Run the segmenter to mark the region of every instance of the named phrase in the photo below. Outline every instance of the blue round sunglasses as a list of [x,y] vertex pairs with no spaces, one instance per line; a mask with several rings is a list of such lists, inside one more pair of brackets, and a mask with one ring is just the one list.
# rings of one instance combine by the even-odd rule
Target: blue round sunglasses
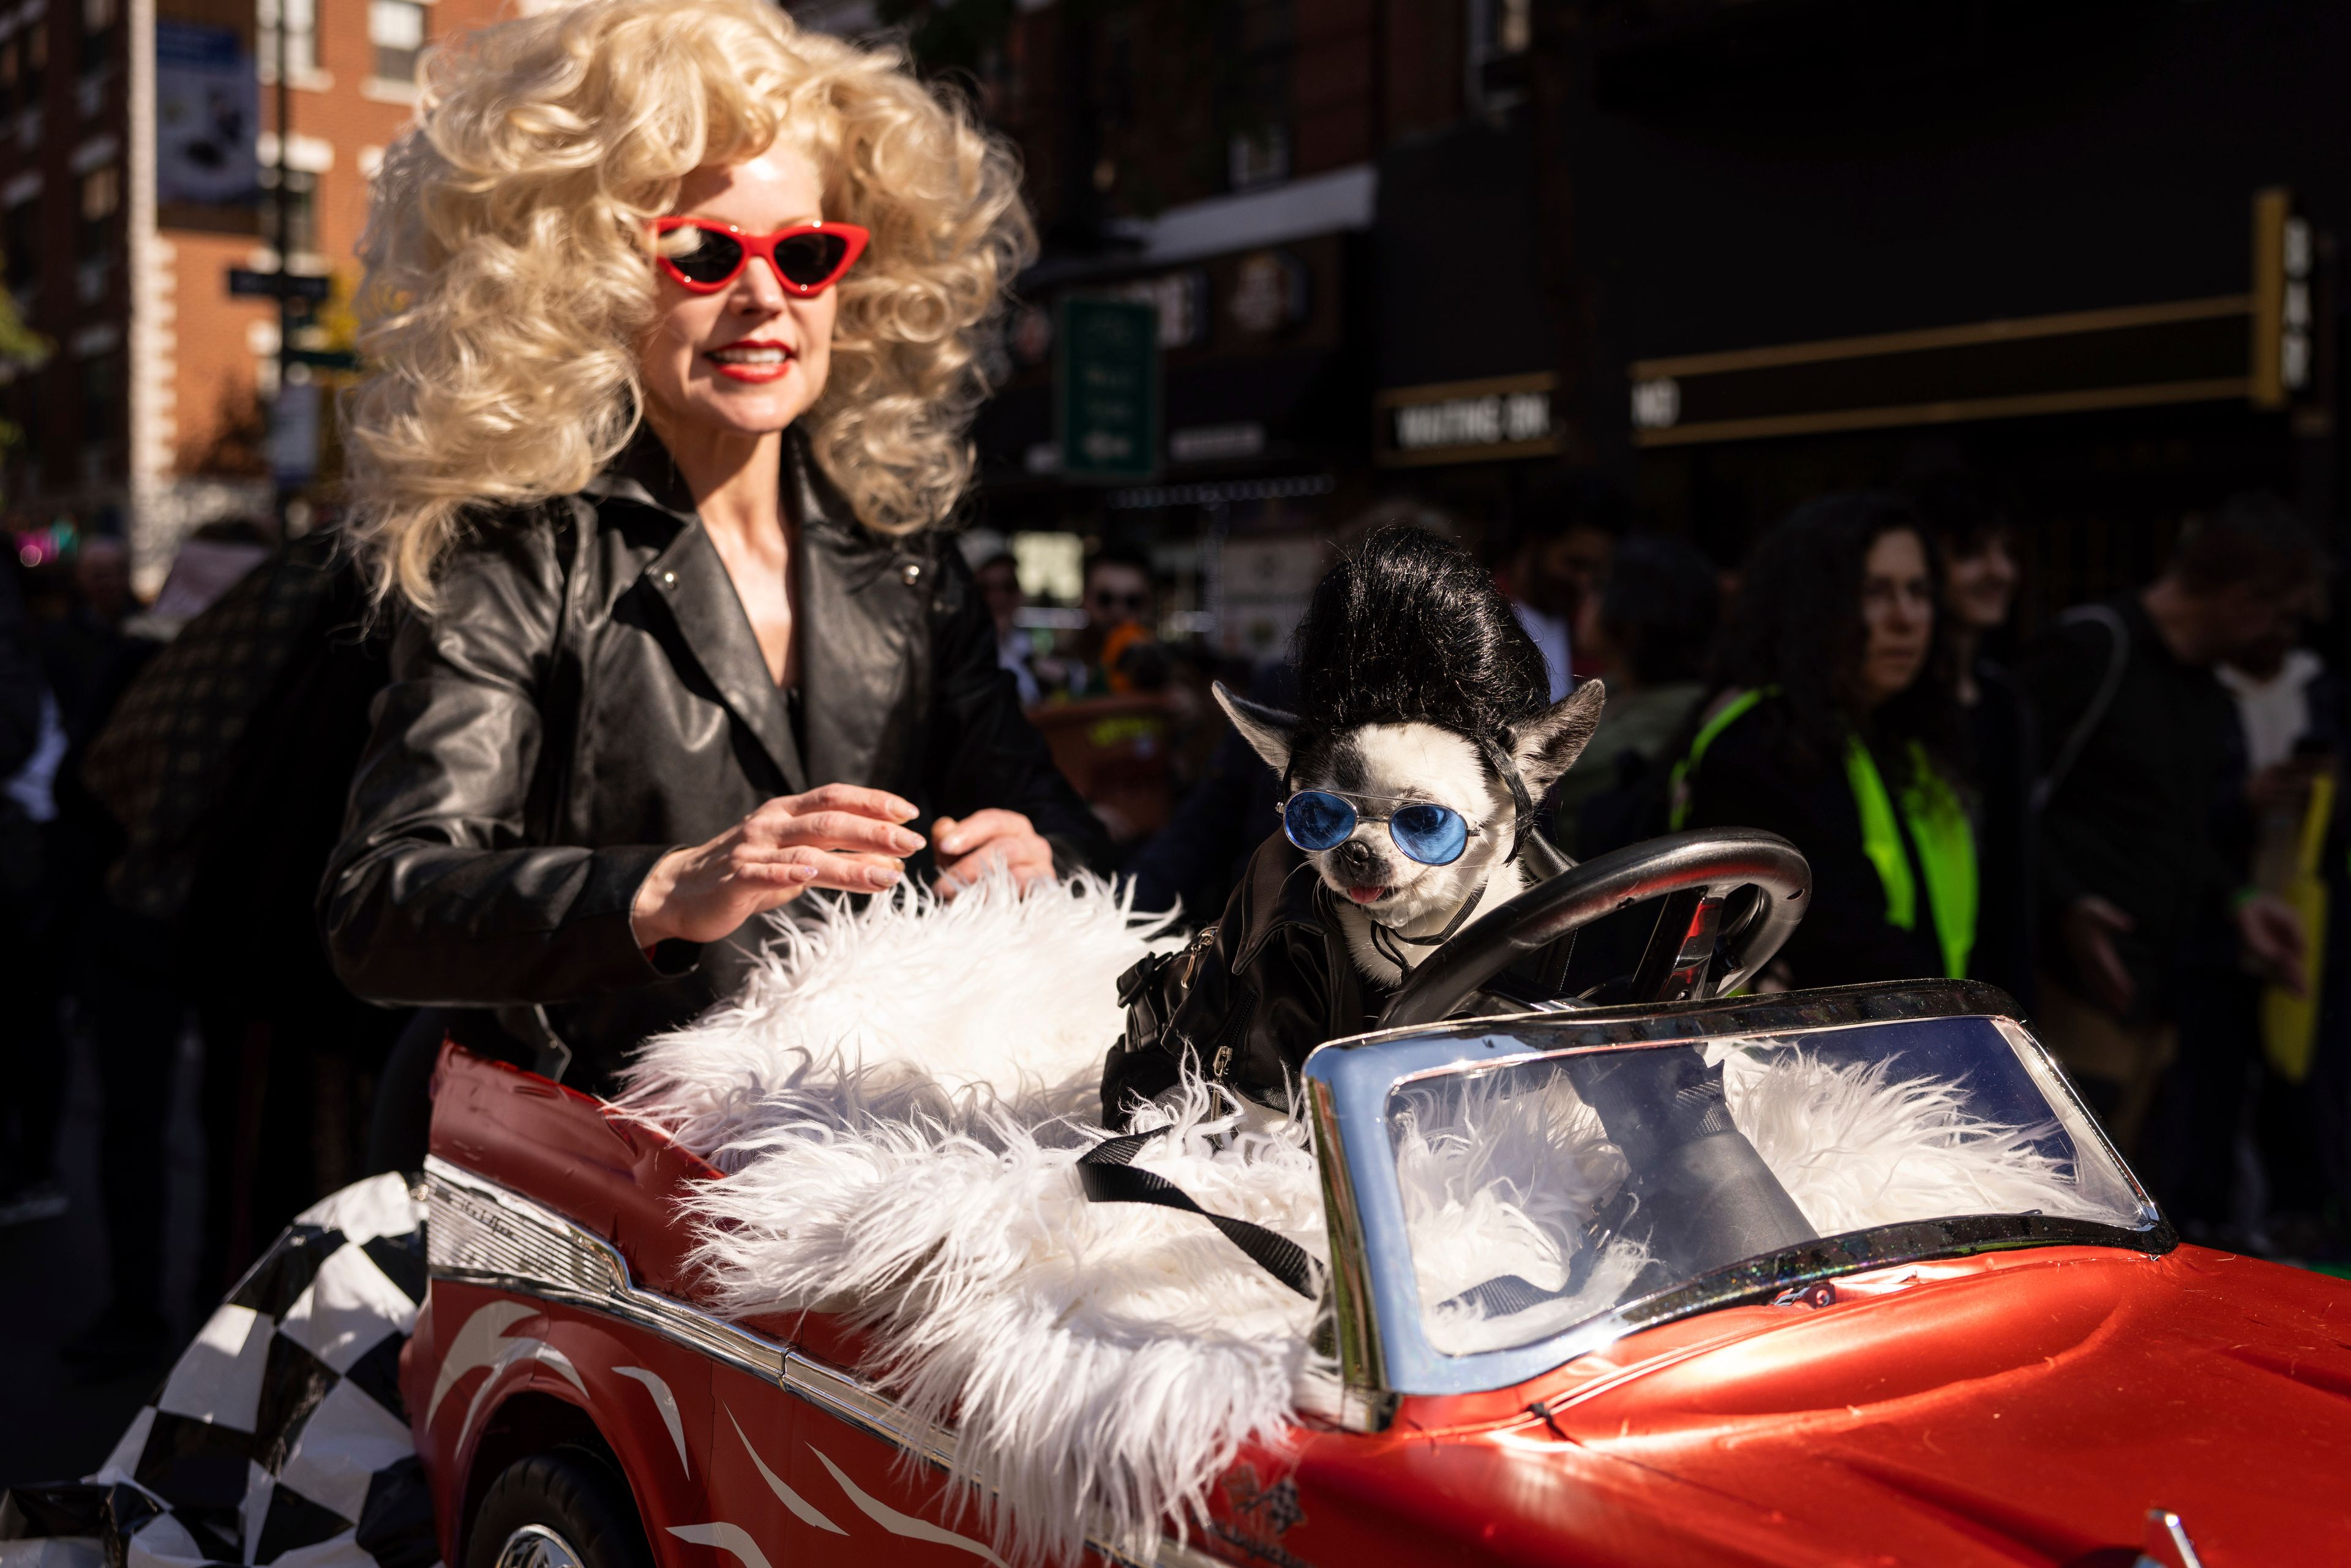
[[[1449,865],[1462,857],[1474,829],[1457,810],[1434,802],[1364,795],[1354,798],[1368,801],[1384,801],[1396,808],[1385,816],[1389,835],[1399,851],[1416,862],[1434,866]],[[1329,790],[1306,790],[1294,793],[1280,809],[1286,836],[1296,847],[1311,852],[1332,850],[1353,835],[1360,821],[1382,821],[1379,817],[1360,815],[1351,800]]]

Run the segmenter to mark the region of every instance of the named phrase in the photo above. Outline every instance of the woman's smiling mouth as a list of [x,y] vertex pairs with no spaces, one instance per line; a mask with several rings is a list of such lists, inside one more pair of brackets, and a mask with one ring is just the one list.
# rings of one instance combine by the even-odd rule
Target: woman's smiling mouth
[[798,353],[782,343],[745,340],[705,352],[703,356],[720,374],[740,382],[760,383],[775,382],[789,372]]

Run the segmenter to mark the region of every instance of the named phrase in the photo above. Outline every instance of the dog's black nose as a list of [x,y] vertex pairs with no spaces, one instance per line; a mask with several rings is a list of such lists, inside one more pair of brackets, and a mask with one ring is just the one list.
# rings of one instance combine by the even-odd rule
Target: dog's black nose
[[1339,845],[1333,852],[1334,864],[1343,876],[1364,883],[1374,880],[1372,874],[1377,868],[1377,857],[1371,848],[1358,840],[1351,839]]

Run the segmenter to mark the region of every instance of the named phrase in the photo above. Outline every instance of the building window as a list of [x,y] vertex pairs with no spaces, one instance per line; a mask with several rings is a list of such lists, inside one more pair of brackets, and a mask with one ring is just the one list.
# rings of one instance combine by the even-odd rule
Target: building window
[[1292,0],[1245,0],[1228,14],[1228,41],[1220,109],[1225,126],[1228,185],[1236,191],[1285,181],[1290,175],[1290,81],[1294,67],[1294,20]]
[[28,309],[41,274],[41,201],[37,197],[22,201],[6,209],[4,249],[5,285],[21,308]]
[[[317,255],[316,205],[317,174],[299,169],[283,171],[272,166],[260,170],[260,181],[265,192],[265,231],[287,256]],[[281,235],[277,229],[278,207],[274,194],[282,173],[289,195],[284,208],[286,233]]]
[[256,0],[258,62],[263,79],[274,79],[279,62],[278,26],[281,10],[287,20],[284,46],[287,65],[291,79],[298,82],[317,71],[317,45],[316,0]]
[[16,425],[16,439],[7,455],[14,460],[18,496],[35,492],[42,488],[45,400],[40,384],[43,371],[35,370],[21,372],[7,388],[5,403],[11,422]]
[[1494,110],[1507,107],[1522,94],[1528,52],[1532,43],[1532,0],[1469,0],[1467,13],[1469,31],[1467,54],[1470,100]]
[[79,67],[84,75],[90,73],[111,62],[124,0],[81,0],[82,26]]
[[413,84],[417,78],[418,67],[425,38],[425,13],[423,5],[415,0],[370,0],[369,28],[374,60],[373,76],[380,81]]
[[36,17],[25,32],[0,43],[0,113],[38,110],[42,103],[45,88],[46,44],[46,17]]
[[120,434],[123,413],[122,356],[119,349],[97,354],[81,361],[78,367],[80,413],[80,435],[86,471],[97,467],[101,473],[109,446]]
[[108,164],[87,172],[80,177],[76,259],[82,264],[104,262],[111,258],[114,236],[114,219],[121,202],[121,172],[119,165]]

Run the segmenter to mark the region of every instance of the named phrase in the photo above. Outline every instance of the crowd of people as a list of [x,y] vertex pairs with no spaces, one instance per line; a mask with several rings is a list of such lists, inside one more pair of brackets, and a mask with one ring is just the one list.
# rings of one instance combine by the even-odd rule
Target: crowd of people
[[[1814,905],[1761,983],[1780,988],[1961,976],[1993,982],[2015,998],[2184,1228],[2213,1240],[2311,1255],[2342,1252],[2351,999],[2330,995],[2325,895],[2346,880],[2334,779],[2345,722],[2341,690],[2314,646],[2327,570],[2313,530],[2274,497],[2245,496],[2187,524],[2164,573],[2143,588],[2068,612],[2030,640],[2011,625],[2022,580],[2015,520],[1984,485],[1952,474],[1900,491],[1829,495],[1800,507],[1729,568],[1679,538],[1637,529],[1608,487],[1583,476],[1540,487],[1489,556],[1561,689],[1604,680],[1607,711],[1582,761],[1545,803],[1551,837],[1583,858],[1681,828],[1762,827],[1796,841],[1814,868]],[[376,924],[339,977],[319,941],[308,893],[346,836],[342,801],[392,662],[382,628],[362,636],[364,590],[327,535],[277,548],[266,524],[232,523],[195,537],[158,613],[131,596],[122,546],[100,536],[64,560],[0,580],[7,627],[6,911],[11,992],[6,1170],[0,1224],[59,1213],[55,1145],[68,1028],[89,1040],[105,1100],[104,1195],[113,1303],[68,1352],[97,1369],[157,1354],[167,1339],[159,1222],[164,1103],[182,1038],[199,1037],[209,1186],[199,1290],[217,1289],[301,1203],[371,1167],[416,1158],[423,1076],[444,1032],[494,1030],[455,1008],[364,1006],[347,979],[401,960]],[[1176,699],[1223,664],[1154,632],[1148,559],[1105,550],[1083,570],[1085,627],[1051,640],[1019,623],[1026,601],[1001,538],[961,541],[987,631],[975,654],[1003,671],[1008,701],[1043,717],[1057,705],[1145,693],[1190,726],[1212,707]],[[1154,832],[1072,816],[1055,830],[1067,864],[1117,865],[1144,906],[1217,911],[1279,804],[1279,780],[1228,730],[1197,767],[1166,775],[1171,810]],[[219,723],[211,758],[162,717],[228,643],[251,697]],[[140,770],[203,772],[204,826],[175,840]],[[1398,520],[1459,539],[1458,519],[1396,501],[1333,532],[1332,552]],[[306,606],[282,647],[245,646],[218,626],[287,601]],[[262,985],[219,930],[262,935],[278,958]],[[1279,707],[1291,677],[1280,658],[1247,672],[1249,694]],[[161,660],[185,620],[216,603],[202,648]]]
[[[1080,627],[1040,647],[1003,542],[955,535],[999,306],[1035,246],[1007,149],[905,73],[748,0],[611,1],[506,21],[459,52],[372,186],[361,379],[345,400],[346,514],[291,540],[261,521],[201,529],[152,606],[134,602],[120,543],[91,538],[64,565],[0,569],[0,956],[6,970],[4,1224],[57,1215],[56,1141],[68,1035],[87,1042],[101,1088],[109,1302],[68,1354],[97,1371],[152,1365],[170,1346],[162,1265],[163,1107],[183,1040],[200,1039],[206,1195],[196,1294],[210,1297],[306,1202],[359,1175],[421,1163],[434,1060],[444,1039],[593,1091],[612,1088],[636,1044],[726,997],[811,890],[868,896],[920,878],[954,898],[981,876],[1123,872],[1141,905],[1212,916],[1274,821],[1280,783],[1203,700],[1211,672],[1278,707],[1296,677],[1280,659],[1238,671],[1160,635],[1151,559],[1110,543],[1085,563]],[[2325,985],[2345,925],[2320,918],[2346,870],[2334,771],[2347,713],[2314,646],[2327,566],[2308,524],[2275,497],[2249,495],[2187,520],[2161,577],[2018,636],[2018,517],[1968,476],[1807,501],[1730,562],[1635,526],[1622,495],[1593,475],[1534,486],[1508,517],[1453,518],[1398,497],[1329,532],[1333,555],[1397,522],[1488,547],[1486,559],[1562,698],[1583,678],[1608,683],[1602,727],[1546,811],[1551,835],[1583,858],[1679,829],[1766,828],[1793,840],[1813,869],[1812,910],[1761,983],[1784,988],[1968,976],[2013,995],[2189,1234],[2308,1255],[2343,1249],[2351,1012]]]

